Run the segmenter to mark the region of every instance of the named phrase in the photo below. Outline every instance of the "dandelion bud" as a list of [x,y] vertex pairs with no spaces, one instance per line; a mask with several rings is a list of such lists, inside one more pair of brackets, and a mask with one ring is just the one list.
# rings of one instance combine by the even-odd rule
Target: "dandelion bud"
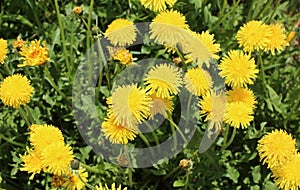
[[184,169],[188,167],[189,165],[189,160],[185,159],[181,159],[183,160],[180,160],[179,166]]
[[82,7],[81,6],[77,6],[73,8],[73,10],[74,14],[79,15],[82,13]]
[[177,65],[181,63],[181,58],[179,57],[177,57],[173,59],[173,62]]
[[78,160],[74,159],[71,161],[71,169],[74,170],[78,170],[80,165],[80,162]]
[[119,156],[118,154],[117,160],[118,164],[123,167],[127,167],[129,165],[129,161],[127,156],[124,154],[120,154]]

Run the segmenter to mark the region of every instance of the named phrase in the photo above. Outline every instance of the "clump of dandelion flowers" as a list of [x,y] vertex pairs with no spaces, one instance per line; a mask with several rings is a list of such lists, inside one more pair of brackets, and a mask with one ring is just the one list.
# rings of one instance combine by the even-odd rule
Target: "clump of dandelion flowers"
[[102,131],[103,131],[106,138],[108,138],[111,143],[126,144],[127,144],[129,140],[134,140],[135,137],[138,132],[137,126],[129,128],[118,123],[115,118],[111,115],[109,116],[108,116],[102,124]]
[[7,49],[7,41],[2,38],[0,38],[0,63],[3,64],[4,64],[4,60],[6,59],[8,50]]
[[24,105],[30,102],[30,99],[34,91],[34,88],[30,85],[30,81],[28,80],[26,76],[22,76],[21,74],[14,74],[14,75],[6,77],[0,85],[0,98],[2,101],[4,105],[10,106],[16,108],[18,108],[22,105]]
[[49,60],[48,51],[48,49],[45,42],[43,40],[42,44],[40,40],[34,40],[33,42],[32,40],[29,46],[25,45],[22,46],[21,49],[20,53],[23,57],[20,59],[24,60],[23,63],[18,65],[18,67],[29,66],[38,66],[45,63]]
[[267,163],[268,167],[272,169],[285,163],[294,156],[297,152],[295,139],[293,139],[291,135],[287,134],[287,132],[282,130],[277,130],[277,129],[269,133],[259,140],[258,143],[257,149],[259,153],[260,158],[263,162],[263,164]]
[[225,77],[225,83],[230,86],[235,88],[238,87],[244,87],[248,84],[253,84],[257,76],[258,70],[256,67],[254,59],[248,54],[244,54],[242,51],[236,50],[232,50],[224,57],[223,57],[219,66],[220,70],[221,70],[220,74],[224,79]]
[[109,106],[109,114],[114,116],[117,122],[122,125],[130,128],[135,126],[137,123],[141,123],[144,119],[148,117],[150,113],[150,107],[151,99],[148,95],[145,89],[140,88],[135,84],[131,84],[133,85],[128,85],[118,86],[112,94],[113,95],[106,100]]
[[270,41],[269,37],[272,35],[270,29],[267,25],[260,21],[253,20],[248,22],[241,27],[238,31],[236,36],[238,43],[240,47],[243,47],[244,51],[248,52],[252,52],[255,50],[265,50],[265,48]]
[[108,26],[108,27],[104,34],[107,39],[115,46],[124,46],[133,44],[133,43],[136,39],[137,35],[136,32],[136,28],[133,22],[125,19],[120,18],[115,20]]
[[290,160],[279,166],[273,169],[272,168],[273,176],[275,179],[275,183],[281,188],[285,190],[296,190],[300,188],[300,155],[298,152],[297,154],[293,156]]
[[68,144],[64,146],[64,143],[58,142],[53,142],[53,143],[49,145],[43,149],[41,155],[43,162],[43,166],[46,167],[46,171],[50,172],[54,174],[59,175],[66,174],[70,167],[71,162],[73,159],[73,153],[72,149]]
[[205,70],[201,68],[197,67],[198,68],[189,69],[185,75],[184,81],[185,83],[185,85],[188,91],[197,96],[200,96],[208,91],[211,87],[213,83],[213,82],[209,73]]
[[25,163],[23,165],[22,163],[22,168],[19,169],[22,171],[27,171],[28,173],[32,173],[32,174],[29,179],[31,180],[33,179],[35,174],[39,174],[44,168],[42,161],[42,160],[41,156],[39,152],[35,150],[31,150],[27,147],[26,146],[27,152],[28,153],[24,155],[20,155],[21,161]]
[[270,28],[271,32],[271,36],[268,37],[269,41],[266,45],[266,51],[270,51],[274,56],[275,54],[275,50],[280,51],[282,51],[288,44],[286,34],[284,33],[284,29],[280,23],[276,23],[278,24],[272,24],[267,26]]
[[157,12],[161,11],[166,10],[167,6],[166,4],[167,4],[171,7],[175,4],[177,0],[140,0],[141,4],[145,7],[150,9],[156,12]]
[[228,103],[237,102],[241,102],[248,106],[248,107],[255,108],[255,105],[257,102],[254,95],[253,91],[247,88],[235,88],[226,92],[226,99]]
[[224,118],[224,122],[228,124],[233,127],[238,128],[247,128],[250,124],[250,123],[254,118],[252,114],[253,114],[253,109],[245,104],[241,102],[235,102],[231,103],[227,103],[226,108],[226,110]]
[[176,49],[176,45],[182,41],[186,38],[188,33],[187,33],[186,29],[189,29],[189,27],[186,23],[186,21],[185,16],[184,16],[179,12],[175,10],[171,10],[173,11],[167,11],[161,12],[155,17],[150,25],[150,34],[151,32],[150,38],[155,40],[154,41],[160,44],[169,46]]
[[146,76],[144,80],[145,80],[146,90],[147,90],[149,94],[155,94],[157,97],[162,98],[167,98],[173,95],[177,95],[182,84],[181,72],[180,71],[177,67],[169,65],[170,64],[159,64],[150,69]]

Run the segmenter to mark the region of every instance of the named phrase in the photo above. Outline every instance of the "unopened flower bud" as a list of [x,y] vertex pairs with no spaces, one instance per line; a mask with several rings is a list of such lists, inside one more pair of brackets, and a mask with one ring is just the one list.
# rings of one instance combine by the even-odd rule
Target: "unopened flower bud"
[[79,15],[82,13],[82,7],[81,6],[77,6],[73,8],[73,10],[74,14]]
[[184,169],[188,167],[189,165],[189,160],[185,159],[181,159],[183,160],[180,160],[179,166]]
[[80,165],[80,162],[78,160],[74,159],[71,161],[71,169],[74,170],[78,170]]

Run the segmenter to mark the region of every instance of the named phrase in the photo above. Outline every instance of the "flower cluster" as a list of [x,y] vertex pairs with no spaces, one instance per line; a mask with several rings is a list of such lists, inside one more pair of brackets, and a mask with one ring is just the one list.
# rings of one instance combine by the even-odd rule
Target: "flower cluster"
[[266,163],[273,173],[273,177],[275,178],[277,185],[281,188],[285,190],[296,189],[300,188],[300,155],[296,147],[296,140],[291,137],[286,131],[280,130],[275,130],[266,135],[258,141],[258,145],[257,147],[260,157],[261,161],[265,164]]

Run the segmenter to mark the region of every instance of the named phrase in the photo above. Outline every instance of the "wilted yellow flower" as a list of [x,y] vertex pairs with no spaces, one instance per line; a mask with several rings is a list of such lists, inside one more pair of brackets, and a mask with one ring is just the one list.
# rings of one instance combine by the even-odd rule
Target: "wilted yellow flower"
[[115,20],[114,20],[108,27],[104,34],[106,38],[108,38],[111,43],[115,46],[123,46],[130,45],[135,41],[137,36],[136,32],[136,28],[133,22],[125,19],[120,18]]
[[13,47],[17,49],[19,49],[23,47],[25,44],[26,46],[26,42],[19,36],[18,36],[16,41],[13,43]]
[[45,42],[43,40],[42,44],[40,40],[34,40],[33,42],[32,40],[29,46],[25,45],[21,47],[21,49],[20,53],[23,57],[22,56],[21,60],[24,60],[23,63],[18,65],[18,67],[29,66],[37,66],[43,64],[49,60],[48,53],[48,49]]
[[296,32],[295,34],[295,31],[291,31],[291,33],[290,31],[287,37],[286,41],[289,43],[292,41],[295,36]]
[[273,177],[275,177],[275,181],[279,188],[286,190],[296,190],[300,189],[300,154],[298,153],[295,155],[286,162],[279,166],[273,169],[272,168],[273,173]]
[[295,156],[297,152],[295,139],[293,139],[291,135],[287,134],[287,132],[282,130],[277,130],[277,129],[269,133],[259,140],[258,143],[257,149],[259,153],[261,161],[263,161],[263,164],[267,163],[268,167],[272,169],[278,166],[282,167],[282,164],[285,164],[289,160]]
[[232,50],[224,57],[223,57],[219,66],[220,70],[221,70],[220,74],[224,79],[225,77],[225,83],[235,88],[242,87],[246,87],[248,83],[249,84],[254,84],[253,80],[257,77],[258,70],[256,67],[255,62],[253,58],[251,58],[250,54],[245,54],[241,51],[237,50]]
[[146,89],[149,93],[150,94],[154,94],[158,97],[163,98],[168,98],[173,95],[177,95],[179,93],[179,89],[181,86],[182,82],[181,73],[179,69],[177,67],[166,64],[161,64],[153,67],[147,74],[145,78],[145,81]]
[[0,38],[0,63],[3,64],[4,64],[4,60],[6,59],[8,50],[7,49],[7,41],[2,38]]
[[180,160],[179,166],[184,169],[188,167],[190,163],[190,161],[186,159],[181,159],[183,160]]
[[254,118],[252,114],[253,114],[253,112],[252,108],[241,102],[234,102],[230,103],[227,103],[226,108],[226,110],[224,118],[224,122],[228,124],[233,127],[238,128],[247,128],[250,124],[250,123]]
[[73,153],[72,149],[68,144],[66,145],[62,144],[64,143],[57,142],[53,142],[53,143],[44,148],[41,153],[42,161],[43,161],[43,165],[46,169],[46,171],[54,174],[59,175],[66,174],[68,171],[70,167],[71,162],[73,159]]
[[[75,172],[71,171],[67,174],[67,178],[65,180],[64,184],[61,186],[63,187],[67,190],[79,190],[83,189],[85,185],[84,182],[86,183],[88,180],[87,181],[88,174],[87,172],[81,169],[79,169],[79,170]],[[77,176],[80,175],[80,176],[82,180]],[[77,173],[78,171],[78,175]]]
[[0,86],[0,98],[4,104],[5,105],[10,106],[15,108],[19,108],[22,105],[24,105],[30,102],[30,99],[34,91],[34,88],[30,85],[30,81],[28,80],[26,76],[23,76],[19,74],[14,74],[14,75],[6,77],[3,81]]
[[66,178],[62,177],[64,176],[57,175],[53,175],[51,179],[51,187],[54,188],[61,188],[62,186],[65,182]]
[[248,22],[241,27],[238,31],[236,37],[238,41],[240,47],[243,47],[244,51],[249,52],[251,52],[255,50],[265,50],[265,48],[270,41],[269,37],[272,35],[270,29],[267,25],[260,21],[253,20]]
[[33,179],[35,174],[39,174],[45,168],[42,163],[42,159],[40,154],[39,152],[35,150],[31,150],[27,147],[26,146],[27,152],[28,153],[24,155],[20,155],[20,157],[24,163],[23,165],[22,163],[22,168],[19,169],[22,171],[27,171],[28,173],[32,173],[32,174],[29,179],[31,180]]
[[167,8],[166,4],[167,4],[171,7],[175,4],[177,0],[140,0],[141,4],[145,7],[150,9],[156,12],[158,12],[166,9]]
[[269,41],[266,45],[266,51],[272,51],[270,52],[274,55],[275,54],[275,50],[280,51],[282,51],[288,44],[288,43],[286,39],[287,38],[285,32],[284,28],[281,27],[283,26],[279,23],[275,24],[268,25],[268,28],[269,26],[271,32],[271,36],[268,37]]
[[153,94],[152,96],[151,94],[152,101],[150,109],[150,114],[149,118],[154,118],[155,115],[159,113],[165,117],[166,118],[167,116],[172,114],[174,108],[174,104],[172,100],[172,97],[166,98],[160,98]]
[[81,6],[77,6],[73,8],[73,10],[74,14],[79,15],[82,13],[82,7]]
[[121,64],[127,65],[127,66],[132,64],[133,58],[132,54],[125,48],[119,47],[110,47],[108,48],[109,52],[110,55],[113,60],[117,60],[120,61]]
[[186,87],[188,90],[188,91],[197,96],[200,96],[204,94],[208,91],[209,91],[213,83],[213,82],[209,73],[203,69],[198,67],[197,68],[189,69],[186,74],[184,80]]
[[145,89],[140,88],[135,84],[130,85],[126,85],[117,87],[113,92],[111,97],[107,98],[107,102],[110,108],[108,111],[109,115],[113,115],[118,123],[123,126],[131,128],[131,127],[135,127],[137,123],[140,123],[146,118],[150,115],[150,108],[151,98],[147,94]]
[[104,133],[105,137],[109,139],[111,143],[126,144],[127,144],[129,140],[134,140],[134,139],[136,136],[138,129],[137,131],[137,126],[133,127],[131,126],[130,128],[126,126],[124,126],[118,123],[114,117],[115,116],[109,115],[102,124],[102,130]]
[[188,32],[185,30],[189,28],[190,27],[186,24],[186,20],[184,16],[179,12],[175,10],[171,10],[173,11],[167,11],[161,12],[154,18],[152,23],[150,25],[150,34],[151,32],[150,38],[152,39],[156,42],[162,45],[166,45],[175,48],[177,44],[187,38]]

